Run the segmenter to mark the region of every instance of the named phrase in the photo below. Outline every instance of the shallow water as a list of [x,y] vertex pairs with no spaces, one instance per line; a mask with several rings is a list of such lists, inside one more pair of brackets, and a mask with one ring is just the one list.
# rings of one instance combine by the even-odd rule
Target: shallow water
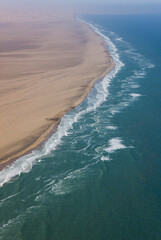
[[125,239],[136,240],[161,239],[161,156],[160,144],[161,140],[161,107],[161,78],[161,59],[160,30],[161,16],[145,15],[141,16],[82,16],[82,20],[87,22],[104,39],[117,67],[101,81],[96,83],[88,97],[81,105],[64,116],[56,134],[47,141],[41,150],[35,150],[30,154],[19,159],[11,166],[3,170],[0,174],[0,239],[6,240],[33,239],[59,239],[84,239],[103,239],[120,240]]

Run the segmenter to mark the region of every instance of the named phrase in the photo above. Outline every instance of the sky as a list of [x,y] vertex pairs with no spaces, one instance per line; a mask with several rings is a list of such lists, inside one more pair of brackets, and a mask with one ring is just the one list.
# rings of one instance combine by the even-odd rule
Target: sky
[[134,4],[138,3],[142,4],[146,4],[151,3],[149,4],[161,3],[161,0],[129,0],[131,1],[127,0],[63,0],[65,1],[60,0],[60,1],[65,2],[69,2],[73,3],[73,4],[77,2],[78,3],[83,3],[81,2],[86,3],[101,4],[107,4],[105,5],[116,3],[121,4],[119,3]]
[[27,8],[25,7],[32,8],[43,8],[41,7],[50,8],[55,8],[57,7],[67,9],[75,9],[73,10],[77,12],[94,13],[109,13],[113,14],[118,13],[161,13],[161,0],[0,0],[0,7],[14,7]]

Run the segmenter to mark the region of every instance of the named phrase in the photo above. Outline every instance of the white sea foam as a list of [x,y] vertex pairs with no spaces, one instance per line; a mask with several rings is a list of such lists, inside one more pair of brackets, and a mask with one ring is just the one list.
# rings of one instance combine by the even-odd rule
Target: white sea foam
[[114,114],[121,112],[117,109],[111,109],[111,114],[114,115],[116,115]]
[[34,210],[38,208],[40,207],[38,206],[32,206],[28,208],[27,207],[26,211],[25,211],[18,215],[14,218],[13,219],[9,219],[7,223],[3,223],[2,227],[1,225],[0,227],[0,231],[1,235],[5,230],[5,232],[8,231],[10,232],[11,226],[14,230],[15,226],[17,226],[19,224],[23,224],[23,219],[29,214],[33,213],[33,209]]
[[115,126],[107,126],[106,129],[112,130],[116,130],[118,128]]
[[4,228],[6,228],[14,222],[14,219],[12,219],[10,220],[6,223],[1,226],[3,227],[0,227],[1,232]]
[[109,139],[108,145],[110,145],[106,148],[104,150],[109,153],[112,153],[120,149],[123,149],[128,148],[124,145],[123,144],[121,138],[114,138],[110,140]]
[[133,84],[132,83],[131,88],[138,88],[141,87],[137,84]]
[[136,93],[132,93],[130,94],[129,95],[134,98],[137,98],[143,95]]
[[142,71],[135,71],[134,73],[134,77],[139,79],[144,78],[145,78],[146,74],[145,70],[143,68]]
[[150,63],[149,63],[147,67],[148,68],[152,68],[150,69],[155,68],[155,65]]
[[84,21],[83,22],[89,25],[96,33],[100,35],[102,39],[106,42],[106,45],[110,53],[114,60],[115,64],[115,68],[108,74],[104,77],[102,81],[95,84],[95,88],[96,94],[93,98],[91,94],[87,97],[87,109],[81,109],[78,107],[73,113],[73,111],[65,115],[62,119],[57,131],[46,143],[41,150],[35,150],[31,153],[27,155],[20,158],[11,165],[2,170],[0,176],[0,187],[2,187],[5,183],[9,182],[18,175],[29,172],[32,169],[33,165],[41,161],[41,158],[46,155],[51,153],[51,151],[55,150],[62,142],[62,137],[69,135],[72,128],[73,123],[78,121],[82,116],[88,112],[93,111],[103,103],[106,99],[109,93],[108,88],[111,81],[116,75],[124,65],[120,60],[116,46],[113,44],[109,38],[99,31],[98,27]]
[[17,193],[12,195],[11,195],[8,197],[1,200],[0,199],[0,203],[10,199],[18,195],[20,192]]
[[116,38],[116,41],[123,41],[123,39],[121,38]]
[[102,156],[101,159],[103,161],[110,161],[112,160],[108,157],[110,156]]
[[[69,172],[55,183],[51,185],[50,193],[57,195],[63,195],[69,193],[75,189],[77,189],[79,183],[79,187],[81,187],[81,183],[82,184],[84,183],[83,179],[86,174],[87,169],[89,170],[90,168],[98,163],[98,161],[96,161],[91,163],[90,163],[79,169]],[[78,181],[77,184],[74,184],[75,181]]]

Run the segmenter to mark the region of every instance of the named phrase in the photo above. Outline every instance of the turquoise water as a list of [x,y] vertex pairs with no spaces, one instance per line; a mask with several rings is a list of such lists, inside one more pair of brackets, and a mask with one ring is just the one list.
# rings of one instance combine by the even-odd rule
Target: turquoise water
[[11,166],[3,170],[0,174],[0,240],[70,240],[74,239],[79,240],[161,240],[161,234],[161,108],[161,15],[113,16],[92,16],[80,17],[90,24],[93,29],[106,41],[107,47],[114,59],[116,68],[102,80],[98,81],[88,97],[81,105],[64,116],[57,132],[41,149],[19,159]]

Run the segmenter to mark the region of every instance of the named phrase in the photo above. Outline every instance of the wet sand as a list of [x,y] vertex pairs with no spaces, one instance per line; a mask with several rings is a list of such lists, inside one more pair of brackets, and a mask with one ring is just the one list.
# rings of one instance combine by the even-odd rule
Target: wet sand
[[1,38],[0,39],[0,169],[40,145],[49,136],[64,114],[81,103],[89,92],[95,81],[104,76],[113,69],[114,64],[105,47],[103,40],[86,25],[70,16],[56,17],[52,16],[50,19],[38,18],[27,20],[10,18],[6,21],[3,19],[0,23]]

